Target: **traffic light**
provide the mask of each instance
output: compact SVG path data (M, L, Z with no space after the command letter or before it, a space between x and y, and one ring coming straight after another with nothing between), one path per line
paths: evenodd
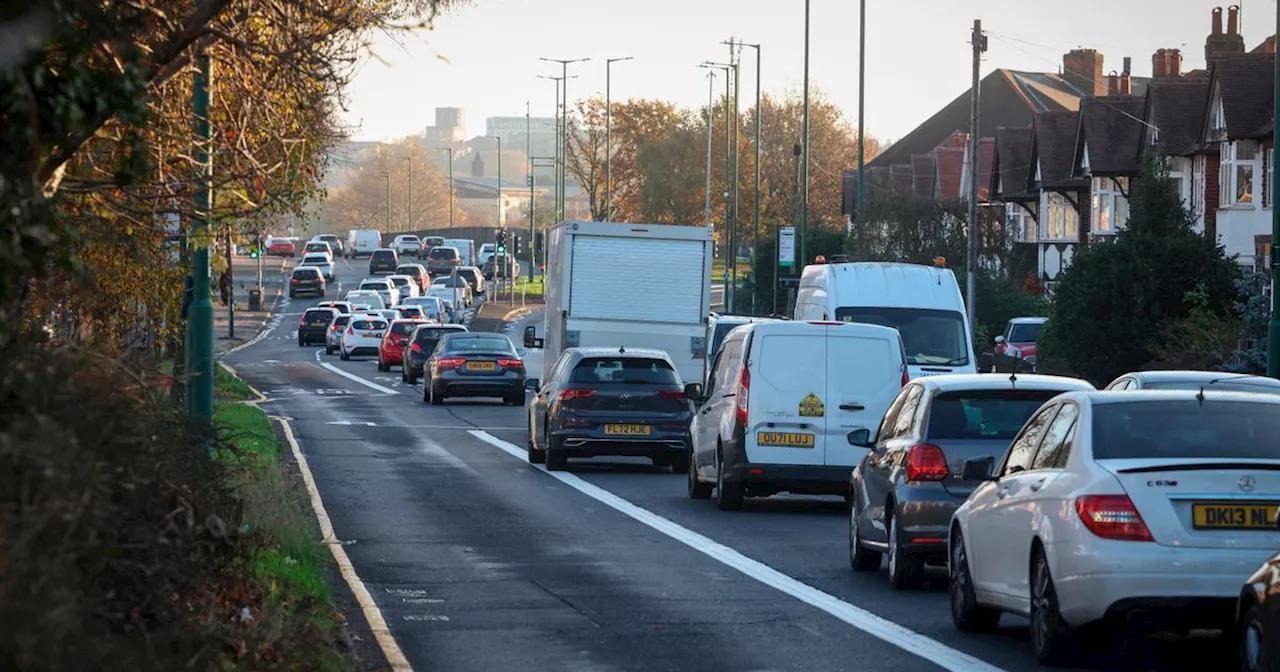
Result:
M516 233L513 240L513 248L514 254L519 255L521 254L521 241L520 236Z
M500 254L505 254L507 243L507 233L505 229L499 229L496 235L497 239L496 251Z

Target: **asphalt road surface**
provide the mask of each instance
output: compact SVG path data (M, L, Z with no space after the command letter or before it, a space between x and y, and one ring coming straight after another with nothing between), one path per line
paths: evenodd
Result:
M379 374L372 358L342 362L317 347L298 348L291 328L313 299L284 301L266 337L225 357L247 381L270 397L266 411L287 418L307 458L336 533L406 656L416 670L844 670L877 671L949 669L968 672L1040 670L1030 654L1025 620L1005 616L996 635L959 634L950 623L944 571L919 592L894 592L883 573L853 574L847 558L847 519L840 499L783 496L749 501L742 512L720 512L713 503L687 499L684 476L656 469L643 460L571 461L570 471L551 474L524 461L528 409L501 406L496 400L451 400L441 408L423 404L420 387L401 384L399 370ZM1225 670L1220 641L1200 637L1181 642L1148 640L1089 658L1085 670ZM360 263L339 265L339 282L353 288L366 270ZM526 354L530 376L541 369L540 352ZM509 328L517 346L522 323Z

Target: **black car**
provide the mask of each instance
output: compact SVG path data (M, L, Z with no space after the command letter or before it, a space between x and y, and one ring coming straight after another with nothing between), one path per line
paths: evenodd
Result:
M506 279L513 278L516 274L516 263L514 258L503 254L494 254L487 259L483 266L482 271L486 278L492 279L499 278Z
M694 408L668 355L663 351L599 348L568 348L551 368L550 378L540 388L538 379L530 379L529 387L537 389L529 414L528 458L533 464L545 461L548 470L564 470L568 457L618 456L641 456L651 458L657 466L670 466L677 473L688 472L691 441L689 427Z
M372 275L379 273L394 273L399 265L399 259L395 250L386 248L376 250L371 254L369 265L369 274Z
M472 397L501 397L507 404L523 406L525 399L525 369L520 355L508 337L503 334L466 332L443 334L424 366L423 401L435 405L441 405L449 396Z
M297 328L297 340L300 347L315 343L324 344L326 340L326 335L330 325L339 312L335 307L315 307L307 310L299 320Z
M434 276L451 274L461 263L460 256L457 249L453 247L438 246L432 248L427 256L427 268L430 276Z
M408 349L402 357L402 381L411 384L415 383L417 379L424 376L424 365L437 346L441 336L451 333L466 332L467 328L463 325L445 324L422 325L416 328L410 338L410 344Z
M295 298L300 295L306 293L314 294L321 297L325 296L326 290L325 281L319 269L312 267L297 267L292 272L289 283L289 298Z
M1280 672L1280 552L1269 559L1245 582L1237 606L1236 631L1240 639L1240 670L1247 672ZM1276 522L1280 526L1280 516Z

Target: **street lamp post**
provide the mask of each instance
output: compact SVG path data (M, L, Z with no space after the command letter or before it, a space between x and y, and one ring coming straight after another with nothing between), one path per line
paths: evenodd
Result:
M753 286L758 276L756 266L760 261L758 256L760 227L761 143L762 114L761 103L762 94L761 87L761 44L744 44L756 50L756 86L755 117L754 200L752 266ZM756 314L756 292L752 291L751 308L752 314Z
M711 168L714 114L714 78L716 74L713 69L708 69L707 144L705 201L704 210L705 223L707 227L712 227L710 204L711 174Z
M533 224L536 213L536 199L534 170L538 167L537 161L551 161L550 167L554 167L558 166L556 157L529 156L530 170L530 192L531 196L530 205L530 222L529 257L530 263L529 280L533 280L535 264L535 256L534 249L536 237ZM544 162L543 167L549 167Z
M611 148L611 115L612 111L611 98L611 65L616 62L628 61L634 57L626 57L606 59L606 159L605 212L604 221L612 221L611 198L612 189L611 168L612 153Z
M800 270L807 262L806 250L807 244L808 209L809 191L808 184L810 151L809 140L810 89L809 84L810 28L810 0L805 0L804 19L804 54L803 77L803 133L801 180L801 219L799 225Z
M559 168L559 188L560 218L563 222L566 210L567 176L568 129L567 123L568 113L567 79L569 79L566 68L571 64L589 61L589 58L571 59L551 59L540 56L540 60L553 63L559 63L562 67L561 83L560 90L563 103L562 125L563 132L560 138L560 150L561 160Z
M725 100L725 131L726 135L725 142L726 151L725 162L725 215L724 232L726 240L726 248L730 247L729 242L732 213L732 203L730 199L730 187L732 160L732 141L730 128L732 112L730 108L731 85L733 66L729 64L710 62L704 62L703 66L724 70L726 79ZM732 305L729 301L730 294L728 273L733 253L731 249L726 249L725 294L727 308Z
M450 147L437 147L438 150L446 152L448 156L448 175L449 193L448 197L449 201L450 215L449 226L451 231L454 227L454 185L453 162L453 149Z
M408 163L407 186L407 220L408 226L407 231L414 231L414 218L412 192L412 172L413 162L411 157L404 157L403 160Z
M538 78L555 81L556 90L555 115L556 138L554 176L553 190L554 194L554 207L556 211L556 218L561 220L560 187L560 167L562 158L561 153L562 146L561 139L563 133L561 109L561 83L567 78L542 75L538 75Z
M391 208L390 185L390 175L388 171L383 171L380 175L385 178L386 182L386 226L388 232L392 231L391 218Z
M865 195L864 181L865 165L865 154L864 150L865 142L864 128L865 116L865 88L866 0L860 0L859 66L858 121L858 149L857 198L855 214L863 207Z

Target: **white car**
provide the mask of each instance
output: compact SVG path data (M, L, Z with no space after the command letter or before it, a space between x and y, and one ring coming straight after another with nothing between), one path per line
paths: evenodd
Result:
M496 253L496 245L493 243L485 243L480 246L477 256L476 265L481 267Z
M400 301L400 293L393 282L385 277L364 278L359 287L360 290L365 290L376 291L382 299L385 307L393 307Z
M427 291L427 296L436 296L449 302L458 308L468 307L472 303L471 286L460 276L454 274L440 277L433 280Z
M392 275L385 278L392 282L399 291L400 299L397 304L402 303L407 299L420 296L420 290L413 278L407 275Z
M422 249L422 243L418 236L414 235L397 235L391 247L401 256L407 255L420 256Z
M1280 394L1280 380L1262 376L1209 371L1178 371L1147 371L1127 373L1119 377L1104 389L1117 391L1138 389L1145 390L1196 390L1203 386L1207 390L1251 392L1269 394Z
M353 290L348 292L344 299L345 300L354 304L366 304L375 309L379 310L387 307L381 295L376 290Z
M993 631L1003 611L1024 615L1031 619L1031 644L1036 657L1046 664L1064 659L1075 647L1070 639L1114 618L1154 630L1231 629L1241 583L1280 547L1280 531L1275 522L1280 505L1280 396L1216 391L1206 386L1203 390L1064 393L1044 405L1022 428L993 472L989 458L975 457L963 462L962 478L983 481L953 516L948 542L951 612L956 627L968 631Z
M309 266L316 267L324 277L327 282L331 282L335 279L333 262L331 257L323 253L307 253L297 266Z
M448 311L443 300L438 297L426 296L408 298L402 302L402 306L410 306L422 308L423 314L423 319L440 323L446 323L449 319Z
M371 355L377 356L380 341L384 333L388 329L389 323L380 316L367 316L363 314L353 315L342 335L340 346L340 358L347 362L352 356Z

